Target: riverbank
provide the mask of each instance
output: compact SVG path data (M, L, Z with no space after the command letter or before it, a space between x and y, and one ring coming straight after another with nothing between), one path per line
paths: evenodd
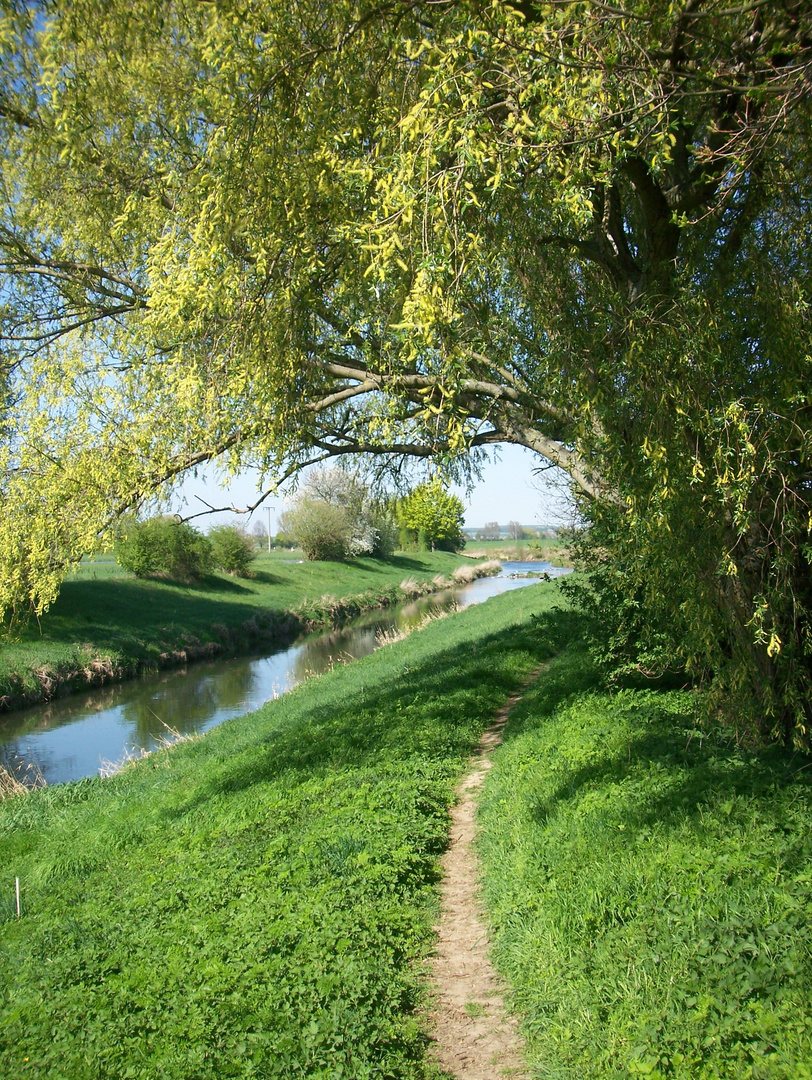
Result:
M605 694L579 640L578 619L561 609L557 583L540 583L469 608L347 667L339 667L246 716L127 768L115 777L57 786L0 803L0 1074L27 1080L97 1080L109 1076L173 1080L300 1076L440 1080L428 1053L426 961L434 946L439 858L448 841L450 806L470 753L507 699L544 660L545 670L512 712L483 793L479 842L496 956L521 1016L532 1070L609 1080L622 1075L687 1080L740 1076L755 1080L809 1080L812 1055L812 930L812 759L778 749L758 753L695 725L692 693L644 691ZM21 918L16 918L15 877L21 882ZM477 1017L486 1006L472 999L464 1011Z
M436 1078L418 1011L426 1003L419 967L431 947L436 903L437 859L446 844L453 786L492 715L550 647L538 641L529 619L557 601L556 583L524 588L440 621L365 658L307 682L249 716L228 721L202 738L162 751L107 780L97 778L49 788L0 803L0 1075L25 1078L210 1080L251 1075L277 1080L298 1076ZM22 917L15 918L15 877L20 880Z
M17 641L0 647L0 712L7 712L93 687L126 680L148 671L157 671L223 655L235 655L288 644L301 634L332 627L360 614L445 588L457 580L494 572L493 563L461 563L460 556L444 552L398 554L387 559L357 559L342 563L306 563L288 551L263 554L256 561L254 575L244 580L217 573L193 585L157 580L140 580L122 570L111 558L85 563L64 584L58 602L37 622L32 621Z

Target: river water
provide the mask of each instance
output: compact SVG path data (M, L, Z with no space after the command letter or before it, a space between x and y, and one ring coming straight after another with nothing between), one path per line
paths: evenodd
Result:
M254 710L311 675L328 670L331 666L367 655L379 647L379 634L406 629L420 621L428 611L471 606L505 591L534 584L539 579L510 575L547 572L551 578L570 572L541 562L503 564L502 574L395 607L371 613L339 629L304 637L288 648L264 656L244 656L199 663L100 688L0 717L0 765L17 774L29 767L37 768L49 785L97 774L125 758L159 746L169 730L184 735L204 732L228 719Z

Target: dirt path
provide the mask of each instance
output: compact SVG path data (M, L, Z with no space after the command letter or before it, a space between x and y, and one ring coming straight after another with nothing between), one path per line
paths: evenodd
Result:
M476 809L484 777L492 764L490 753L498 745L510 711L522 695L523 690L512 695L483 736L473 758L471 771L463 778L457 790L458 801L452 810L451 843L441 862L444 874L441 890L441 909L436 956L432 960L431 976L435 989L435 1006L430 1018L436 1060L457 1080L496 1080L501 1077L525 1080L529 1074L522 1055L523 1044L516 1021L506 1015L500 982L490 962L488 936L479 899L479 863L473 847ZM541 667L532 673L528 683L538 676Z

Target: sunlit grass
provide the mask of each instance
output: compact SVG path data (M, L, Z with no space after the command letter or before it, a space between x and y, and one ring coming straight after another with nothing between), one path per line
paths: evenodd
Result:
M579 1080L640 1076L694 1080L735 1077L756 1080L804 1080L812 1062L812 874L812 762L779 750L758 753L732 745L722 732L696 729L691 694L627 691L613 696L583 692L592 679L585 658L571 652L552 662L546 675L516 710L486 789L481 821L487 904L494 922L497 958L514 989L515 1005L524 1015L531 1057L541 1075Z
M87 780L8 800L0 808L0 1076L96 1080L113 1076L174 1080L252 1076L422 1080L435 1075L418 1013L423 997L419 963L431 946L439 856L447 842L449 803L466 759L494 713L537 661L554 650L528 624L529 613L549 607L558 592L554 583L512 592L426 627L406 640L312 681L247 717L227 722L202 738L155 754L107 780ZM17 875L22 885L22 920L7 905Z

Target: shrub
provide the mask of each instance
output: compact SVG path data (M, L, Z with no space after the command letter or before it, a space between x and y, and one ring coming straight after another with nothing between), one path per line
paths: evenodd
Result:
M250 568L258 552L253 539L242 529L234 525L220 525L211 529L208 535L212 548L213 566L229 574L244 577L250 576Z
M356 476L340 468L316 470L309 477L288 511L282 516L280 527L294 536L308 559L337 559L367 555L379 557L392 554L397 540L397 531L392 512L385 504L372 498L366 488Z
M210 570L212 558L212 547L208 539L187 523L165 516L159 516L143 521L134 521L117 545L116 553L120 566L140 577L164 575L185 581L199 578Z
M351 535L350 523L346 511L341 507L320 499L305 498L298 499L295 506L283 515L283 525L284 531L294 536L306 558L311 561L322 560L339 560L343 558Z

